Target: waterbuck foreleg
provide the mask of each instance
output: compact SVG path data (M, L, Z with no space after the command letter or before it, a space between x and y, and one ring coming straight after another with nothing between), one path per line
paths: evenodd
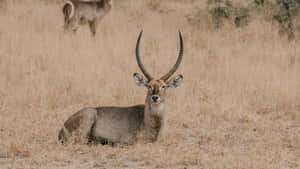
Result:
M93 36L95 36L98 23L98 21L96 20L92 20L94 21L89 21L89 24L90 30Z

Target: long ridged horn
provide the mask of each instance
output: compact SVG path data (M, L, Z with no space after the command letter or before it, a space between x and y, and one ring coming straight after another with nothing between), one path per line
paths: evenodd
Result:
M144 75L148 80L149 81L153 79L153 77L147 72L140 59L139 51L139 47L140 41L143 31L141 31L138 37L138 38L136 46L136 58L138 65L140 69Z
M167 80L175 73L179 66L182 60L183 54L183 42L181 32L179 31L180 46L179 55L175 64L171 70L166 74L159 79L166 81Z

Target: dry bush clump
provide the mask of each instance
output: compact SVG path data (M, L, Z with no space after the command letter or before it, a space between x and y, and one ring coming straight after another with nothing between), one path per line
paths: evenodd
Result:
M148 7L152 10L158 10L159 6L160 8L161 1L159 0L149 0L147 4Z
M149 1L115 0L115 9L100 23L96 38L91 38L87 29L81 29L76 35L64 33L60 1L44 3L40 0L8 1L5 11L0 13L1 26L0 31L0 169L17 168L42 168L61 169L84 168L88 169L101 168L249 168L299 168L300 118L300 75L299 41L296 34L294 41L289 42L277 33L278 29L271 21L273 14L260 20L251 17L246 26L242 26L237 29L234 22L226 23L219 29L213 29L214 25L205 8L207 3L199 0L189 1L170 0L160 1L160 8L173 12L165 13L157 12L149 8ZM165 72L173 65L178 53L178 28L183 33L185 48L183 61L178 72L184 75L183 85L175 90L169 90L168 108L169 124L166 140L150 144L139 143L132 146L121 145L114 148L109 146L72 144L64 146L58 143L57 138L58 132L67 118L82 107L105 106L124 106L144 103L146 91L136 86L131 75L138 70L134 52L137 35L141 29L145 30L141 46L141 55L146 68L156 77ZM233 1L233 5L249 6L248 1ZM295 17L292 23L297 23Z
M7 5L7 0L0 0L0 10L3 11L4 11Z

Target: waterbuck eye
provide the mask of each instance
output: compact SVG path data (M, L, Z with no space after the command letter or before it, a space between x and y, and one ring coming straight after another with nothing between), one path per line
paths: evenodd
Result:
M167 86L166 85L162 85L161 88L165 89Z
M149 89L153 90L153 88L150 84L146 84L146 87Z

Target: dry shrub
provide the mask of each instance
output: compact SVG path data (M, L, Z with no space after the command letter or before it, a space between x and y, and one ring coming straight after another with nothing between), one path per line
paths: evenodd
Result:
M161 4L161 0L146 0L148 1L147 4L148 8L155 11L159 10Z
M6 9L7 5L7 0L0 0L0 9L1 11L0 12L4 11Z

